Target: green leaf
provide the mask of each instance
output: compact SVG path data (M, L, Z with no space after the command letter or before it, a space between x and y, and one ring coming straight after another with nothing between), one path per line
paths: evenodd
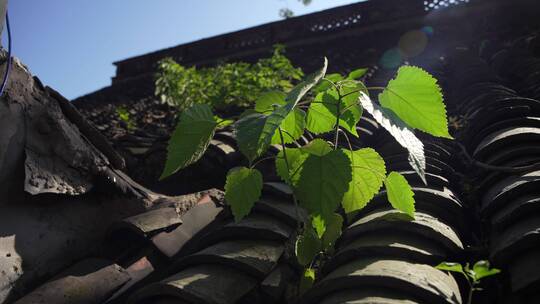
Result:
M468 279L475 281L476 274L475 273L473 269L470 269L470 264L468 263L466 263L464 269L464 271Z
M490 268L490 264L489 262L485 260L481 260L481 261L476 262L473 267L473 270L475 274L474 281L479 281L483 278L495 275L501 272L499 271L501 270L494 268Z
M413 168L423 181L425 184L426 182L425 175L426 163L423 144L414 134L412 130L408 127L397 117L392 113L380 108L377 104L373 103L369 96L362 92L360 95L359 100L363 108L372 115L374 119L392 135L401 146L408 150L409 154L409 162Z
M258 113L258 112L251 108L249 109L247 109L242 112L238 118L239 119L241 119L249 115L253 114Z
M164 170L160 178L162 179L171 175L179 170L188 166L201 158L214 134L217 124L214 118L211 110L208 105L199 104L195 104L182 112L175 130L169 140L168 147L167 159Z
M240 151L252 162L266 152L276 131L290 111L287 106L277 108L275 111L268 115L257 113L246 116L239 120L236 125L237 139Z
M332 88L324 92L317 94L314 100L309 107L306 126L308 130L315 134L319 134L333 131L337 120L338 111L339 109L340 117L339 125L355 136L358 136L356 126L362 114L362 110L361 106L357 104L359 93L348 94L362 88L352 81L350 85L343 84L340 90L342 96L349 94L339 101L339 95L336 89Z
M214 115L214 119L218 125L217 128L221 129L233 124L234 122L234 120L229 119L225 119L220 117L216 115Z
M409 215L399 210L394 209L379 217L380 221L381 220L392 222L403 222L414 221L415 219Z
M335 150L320 156L311 153L304 162L300 174L296 190L300 205L310 212L309 213L319 221L319 226L326 226L327 221L333 214L341 202L351 180L352 176L349 158L341 150ZM321 235L324 229L319 228L317 232Z
M303 135L305 127L305 121L306 113L300 109L296 108L291 112L287 116L282 122L280 126L282 130L284 144L292 143ZM281 144L281 140L279 132L279 129L275 131L270 144Z
M298 236L295 247L295 251L297 259L300 265L305 266L310 265L314 259L321 250L321 243L314 230L308 225L306 225L303 234Z
M314 269L310 268L306 268L300 281L299 286L299 294L301 295L308 291L310 289L311 289L315 281L316 276L315 271Z
M285 148L285 150L281 150L276 157L275 163L276 165L276 171L283 181L292 186L296 186L297 182L299 178L299 172L300 168L305 160L309 154L299 148ZM290 170L288 173L287 168L284 156L286 154L288 162L289 162ZM289 182L289 175L292 178Z
M315 139L308 144L301 148L287 148L286 151L290 168L291 182L287 182L287 168L285 163L283 150L279 152L276 161L276 169L279 176L291 186L296 187L300 178L300 173L306 160L310 155L323 156L332 151L332 149L328 143L321 139ZM326 228L324 219L320 216L315 215L312 220L312 224L316 231L319 238L321 238Z
M352 169L352 179L349 185L349 187L343 198L342 205L347 213L349 213L364 208L367 204L379 191L383 184L386 174L385 162L381 156L374 150L370 148L366 148L355 151L343 150L350 160Z
M301 148L303 152L318 156L323 156L327 154L332 151L332 149L330 145L325 140L318 138L316 138L309 143L303 147Z
M263 154L268 148L276 131L283 121L293 109L301 98L324 76L327 66L327 61L325 57L324 66L318 71L310 75L303 81L293 88L286 97L286 104L275 109L269 115L261 114L253 114L245 116L237 122L237 138L239 149L248 159L251 162Z
M385 180L385 184L387 192L388 199L392 206L396 209L401 211L414 218L415 207L414 194L409 184L405 178L400 174L396 172L391 172Z
M326 229L322 237L322 250L326 250L334 246L336 240L342 235L343 218L338 214L335 213L327 219Z
M343 76L341 74L337 73L332 73L334 74L329 74L325 76L325 80L321 81L314 89L315 92L320 92L325 91L333 87L332 82L335 84L340 81L343 80Z
M337 105L339 101L337 91L333 88L331 89L317 94L314 100L310 105L308 111L306 128L312 133L317 134L333 131L337 120Z
M441 90L435 78L425 71L420 68L411 66L402 66L398 71L396 78L390 81L387 87L379 96L379 100L382 106L391 110L405 122L409 126L439 137L452 138L448 131L446 111Z
M348 75L346 79L355 80L360 78L366 74L368 70L367 68L362 68L358 69L351 71Z
M258 113L273 112L275 105L281 106L285 104L286 94L282 92L276 91L271 91L263 94L258 98L255 104L255 111L260 112Z
M331 221L331 217L330 216L322 217L324 216L320 214L316 214L312 216L311 220L312 228L314 228L318 238L321 239L326 231L326 229L327 221Z
M251 162L264 153L270 144L271 137L264 137L263 132L269 116L258 113L254 113L245 116L236 122L236 135L239 149L248 159ZM265 141L268 138L268 142Z
M364 92L366 94L370 93L367 88L363 83L359 81L354 81L348 80L341 83L340 94L342 95L342 99L347 106L354 104L358 104L358 100L360 96L360 92Z
M325 76L328 64L327 58L325 56L324 60L323 67L317 71L309 75L300 83L293 88L287 95L286 100L288 104L296 105L305 94L314 86Z
M342 102L340 108L341 115L340 118L340 126L348 131L355 136L358 137L356 127L362 115L363 111L362 107L358 104L358 100L361 91L367 93L368 91L364 84L362 82L354 81L345 81L341 83L340 93L342 97Z
M452 262L443 262L436 266L436 268L440 270L453 272L460 273L466 276L466 275L461 264Z
M231 207L235 220L238 221L247 215L251 210L256 201L260 198L262 189L263 181L261 173L256 169L251 169L243 167L231 169L227 175L225 187L225 198L227 202Z
M361 117L362 113L362 109L360 106L356 105L350 105L352 106L341 107L344 108L348 108L345 112L341 114L340 121L339 125L350 133L356 137L358 137L358 132L357 134L356 126L358 123Z
M339 125L355 136L359 136L356 130L356 126L362 115L362 109L359 105L355 105L358 99L351 101L350 97L339 102L339 95L335 89L331 89L327 91L317 94L314 101L310 104L308 112L306 129L315 134L319 134L329 132L334 130L336 124L338 111L341 113L340 116Z

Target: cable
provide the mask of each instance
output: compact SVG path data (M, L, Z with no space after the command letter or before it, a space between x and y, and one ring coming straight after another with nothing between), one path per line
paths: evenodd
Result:
M11 58L12 50L11 32L8 14L7 9L6 11L6 23L8 39L8 55L6 71L5 72L0 89L0 96L2 96L8 81L10 71L12 62L12 56Z

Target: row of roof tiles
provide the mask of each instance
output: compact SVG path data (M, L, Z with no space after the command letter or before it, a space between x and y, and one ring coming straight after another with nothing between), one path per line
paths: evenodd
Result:
M384 193L380 193L368 207L355 215L344 228L344 233L336 247L336 253L321 271L323 278L299 300L304 303L463 303L464 283L432 267L443 260L468 261L482 254L470 249L487 240L489 246L484 250L506 274L499 281L500 302L534 303L539 298L535 290L540 281L535 272L538 267L538 234L540 224L534 212L538 208L537 192L538 174L534 170L518 175L489 171L475 172L476 168L461 162L452 143L424 139L427 158L428 185L423 185L410 170L404 153L374 121L367 117L357 126L364 136L353 144L357 147L373 146L384 156L389 170L401 171L413 185L416 199L417 216L414 221L400 221L385 199ZM115 250L108 253L105 260L88 260L63 273L19 301L23 303L166 303L283 303L289 300L300 272L290 253L295 233L295 218L287 189L282 184L270 183L252 215L235 224L220 199L212 201L207 196L182 217L165 206L125 220L112 227L108 241ZM449 62L437 72L456 115L464 117L465 128L459 130L457 138L477 159L492 165L518 166L537 162L537 99L519 97L521 92L533 98L536 91L533 81L518 89L520 93L506 87L485 61L469 54L452 56ZM237 153L232 135L225 130L216 135L212 145L215 150L209 160L219 164L234 162L230 155ZM496 68L516 60L498 53L487 61ZM525 70L521 77L525 79L537 76L535 70ZM467 177L478 183L471 194L467 187ZM478 220L489 223L481 232ZM532 54L527 63L535 62ZM518 59L514 64L523 65Z

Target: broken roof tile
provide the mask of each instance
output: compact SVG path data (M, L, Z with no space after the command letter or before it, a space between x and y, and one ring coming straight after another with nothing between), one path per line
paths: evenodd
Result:
M73 303L82 304L98 304L102 303L106 300L117 290L130 280L130 276L126 270L115 264L108 261L95 259L88 259L76 264L60 274L54 279L42 285L32 292L16 302L18 304L47 304L51 303L60 304L69 304Z

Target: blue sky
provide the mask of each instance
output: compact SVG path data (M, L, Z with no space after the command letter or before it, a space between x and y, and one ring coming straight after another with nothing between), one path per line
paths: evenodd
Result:
M9 0L8 5L13 37L13 54L18 57L46 84L55 88L70 99L96 90L110 84L110 79L115 72L112 62L171 46L269 22L279 20L278 12L281 7L288 6L299 15L359 1L345 0L313 0L312 4L305 7L296 0Z

